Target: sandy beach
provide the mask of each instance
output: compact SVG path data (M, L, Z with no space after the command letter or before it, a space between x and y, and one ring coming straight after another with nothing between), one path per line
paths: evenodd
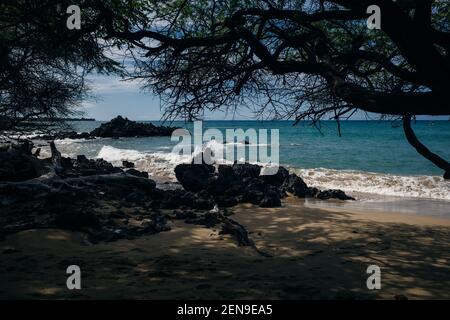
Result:
M322 308L316 301L324 300L360 317L379 308L364 307L364 313L355 313L353 301L442 300L450 300L450 0L405 0L135 1L123 0L67 1L0 1L0 300L78 300L112 300L116 307L120 300L147 300L144 315L185 318L281 316L279 311L304 316L302 305L311 304L315 316L323 310L337 314L335 306ZM45 317L55 309L44 306ZM72 307L58 317L78 310ZM132 308L122 308L128 317ZM404 311L414 310L396 303ZM12 304L14 312L24 310Z
M135 239L87 245L85 234L56 229L34 229L6 236L5 240L0 242L0 298L75 299L402 299L450 299L450 219L418 215L344 210L338 206L318 209L306 205L302 200L289 198L282 208L262 208L244 204L233 208L231 218L245 226L257 249L250 247L239 247L231 235L219 235L219 230L177 221L170 221L171 230ZM74 264L79 265L82 273L82 289L70 291L66 287L66 267ZM367 266L374 264L381 268L381 290L367 290Z

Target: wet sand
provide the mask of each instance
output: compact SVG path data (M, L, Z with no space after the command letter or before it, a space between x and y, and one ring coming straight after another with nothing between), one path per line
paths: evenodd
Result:
M340 205L316 208L297 200L289 199L281 209L262 209L247 204L233 208L234 215L230 217L245 226L258 249L271 257L263 256L252 247L239 247L231 236L219 234L219 230L172 221L170 231L137 239L86 245L84 234L56 229L30 230L7 236L0 244L0 298L67 299L318 299L390 299L406 297L410 299L450 299L450 219L436 217L342 209ZM79 265L82 273L82 289L69 291L66 287L66 267L73 264ZM368 265L377 264L381 269L381 290L368 290L366 285Z

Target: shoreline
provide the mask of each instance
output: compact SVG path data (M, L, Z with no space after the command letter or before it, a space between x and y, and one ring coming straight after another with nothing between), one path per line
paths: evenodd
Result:
M406 205L410 202L422 202L417 204L420 210L416 210L414 206L404 213L417 214L417 211L428 211L428 208L423 208L419 205L426 205L426 202L439 206L439 202L445 204L450 203L450 198L439 198L404 195L404 196L362 191L354 191L353 189L333 183L323 185L319 180L317 185L312 181L308 180L308 175L302 173L314 170L327 170L331 172L340 172L346 175L353 174L358 175L365 174L368 176L414 178L422 178L427 177L431 179L435 179L442 180L442 177L433 175L398 175L387 173L366 171L354 170L344 170L321 168L297 168L289 165L285 166L281 165L293 173L299 174L309 184L326 189L340 189L354 196L358 201L373 202L402 202ZM160 159L151 159L151 162L146 163L147 159L145 157L141 159L131 159L126 157L120 160L113 160L106 158L107 161L119 165L124 160L135 162L138 170L147 172L152 179L157 183L158 187L173 189L177 188L179 184L171 171L167 171L167 167L157 167L165 162ZM442 216L449 212L443 208L435 208L432 206L431 210L437 210L433 215ZM46 147L41 150L41 158L50 157L49 147ZM443 181L444 188L448 186L448 194L450 194L450 182ZM391 208L374 208L373 210L378 212L384 210L391 211ZM36 145L41 147L46 141L37 140ZM174 163L166 162L169 168L174 167ZM155 155L152 153L147 153L148 158ZM62 152L64 156L74 156L69 154ZM64 144L58 146L58 149L64 148ZM393 210L398 210L399 206L394 206ZM118 150L131 151L127 149L120 149L114 148ZM154 167L153 171L148 169ZM110 138L101 138L105 140ZM60 142L65 140L58 140ZM159 156L160 153L156 152ZM171 153L161 153L165 154Z
M7 236L0 244L2 258L0 262L0 297L5 299L18 298L71 299L256 299L429 299L449 299L450 220L431 217L412 217L401 214L375 214L348 212L336 207L334 211L308 207L296 199L288 199L284 208L261 208L245 204L234 207L230 218L242 224L247 230L257 249L271 256L262 256L251 247L240 247L230 235L220 235L218 228L187 224L178 220L169 222L172 230L131 240L124 239L112 242L104 242L86 246L84 233L55 229L29 230ZM83 290L73 292L65 288L65 268L70 264L79 264L83 272ZM366 286L366 267L372 264L380 265L382 272L382 290L369 291Z
M412 217L418 216L450 220L450 213L448 208L450 205L450 201L446 199L438 199L390 196L376 194L358 193L350 193L357 198L355 202L334 202L330 201L326 202L315 201L314 199L306 199L305 204L307 207L328 210L343 210L354 213L379 214L398 215Z
M309 185L324 189L338 189L357 195L367 195L371 198L383 197L442 200L450 201L450 182L445 181L441 176L429 174L405 175L399 174L368 171L342 169L342 170L324 168L319 166L315 168L301 168L285 163L283 166L301 177ZM167 181L174 178L173 169L178 163L189 162L189 160L158 148L146 150L123 145L127 141L125 137L123 142L115 140L108 140L103 143L97 139L94 150L90 149L88 140L87 145L75 143L75 145L67 144L62 144L58 146L62 153L72 157L82 149L87 152L89 157L99 157L113 163L119 163L123 160L135 162L137 169L148 172L153 177L160 175Z

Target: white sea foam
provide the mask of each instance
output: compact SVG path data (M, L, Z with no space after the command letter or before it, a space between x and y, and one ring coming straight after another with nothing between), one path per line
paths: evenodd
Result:
M443 199L450 200L450 181L446 180L438 176L404 176L376 173L347 170L337 170L322 168L317 168L313 169L294 169L290 170L301 176L308 185L314 186L320 188L340 189L349 192L356 192L367 193L391 196L424 198L435 199Z
M99 152L96 158L102 158L107 161L111 162L116 165L120 165L121 161L125 160L134 162L135 166L138 170L145 171L154 176L166 177L175 180L174 169L177 164L184 163L188 163L193 159L189 156L179 155L174 153L160 152L147 153L129 149L121 149L110 146L103 146Z
M110 162L116 162L124 160L133 161L135 161L141 159L145 157L145 153L142 153L136 150L128 149L123 149L115 148L111 146L103 146L99 152L98 157Z
M324 189L340 189L350 193L354 192L403 197L411 197L450 200L450 182L438 176L404 176L376 173L347 170L336 170L323 168L307 169L301 169L289 168L291 172L294 172L303 178L308 185ZM151 175L164 177L175 180L174 169L177 164L184 163L190 163L193 158L189 155L179 155L174 153L162 152L156 152L148 153L135 150L120 149L109 146L103 146L98 154L98 158L102 158L115 164L119 164L122 160L135 161L136 169L148 172ZM201 149L210 148L217 151L224 146L221 143L213 141L208 143ZM194 155L200 151L195 149Z
M55 143L58 147L58 145L69 145L75 143L81 143L86 141L86 139L76 139L67 138L63 139L57 139L56 138Z
M7 132L3 132L0 136L0 141L5 141L21 139L23 140L28 139L33 139L37 134L36 132L32 132L27 134L18 134L12 131L5 131Z

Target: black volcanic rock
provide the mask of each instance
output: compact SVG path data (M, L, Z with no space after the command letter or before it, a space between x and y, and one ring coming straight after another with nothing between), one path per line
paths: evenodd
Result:
M209 165L203 164L180 164L175 167L175 174L177 179L182 185L185 190L190 191L197 192L205 189L208 183L208 179L212 176L215 169L214 167Z
M240 177L241 178L254 178L259 177L261 170L261 166L247 163L238 164L240 163L234 163L232 167L236 175Z
M86 132L78 133L74 131L63 131L52 134L40 135L33 137L33 139L42 140L52 140L71 139L93 139L96 137L91 136L89 132Z
M282 190L285 191L289 192L295 195L295 196L303 198L309 196L313 196L313 194L311 194L310 190L305 182L299 177L295 174L290 174L285 180L281 186Z
M67 211L62 211L56 216L54 221L55 225L69 229L78 230L84 227L90 227L94 229L99 229L100 223L98 217L93 213L89 211L85 211L77 210L79 211L65 210Z
M121 116L119 116L91 131L90 135L97 137L138 137L161 136L170 136L175 128L168 127L164 126L156 126L150 123L141 123L129 120L128 118L124 118Z
M110 163L102 159L88 159L83 155L78 155L76 159L62 157L61 160L62 165L66 172L70 176L86 176L104 174L119 173L123 171L119 168L115 167Z
M181 164L175 167L175 175L185 190L191 192L192 203L182 202L189 207L200 209L212 208L214 204L220 207L230 207L240 203L250 203L264 207L281 207L281 198L286 196L288 192L300 198L313 197L324 200L333 198L343 200L355 200L340 190L331 190L321 191L316 188L310 187L299 177L295 174L290 174L287 169L280 167L276 175L260 175L261 167L257 165L246 164L219 165L217 174L214 166L203 164ZM166 207L177 208L181 203L178 198L164 200Z
M271 185L278 187L280 187L285 181L289 176L289 171L283 167L280 166L277 171L276 174L272 175L263 175L261 176L265 182Z
M126 160L123 160L122 162L122 166L126 168L134 168L134 166L135 166L133 162L130 162Z
M38 177L48 171L44 161L39 159L30 152L33 146L30 142L27 141L21 144L13 144L9 143L0 145L0 181L24 181Z
M354 198L347 195L341 190L337 190L331 189L332 190L327 190L319 192L316 196L318 199L325 200L333 198L335 199L344 200L355 200Z
M131 175L144 178L148 178L149 176L147 172L142 172L132 168L127 170L126 169L126 173Z
M52 134L36 136L34 139L44 140L67 139L95 139L95 137L107 137L111 138L130 137L139 137L162 136L170 136L176 128L164 126L156 126L150 123L142 123L130 120L121 116L117 116L117 117L106 123L101 124L99 127L89 132L78 133L74 131L59 132Z
M280 207L281 205L281 201L280 196L278 192L274 190L268 190L265 195L264 197L259 204L260 207Z

